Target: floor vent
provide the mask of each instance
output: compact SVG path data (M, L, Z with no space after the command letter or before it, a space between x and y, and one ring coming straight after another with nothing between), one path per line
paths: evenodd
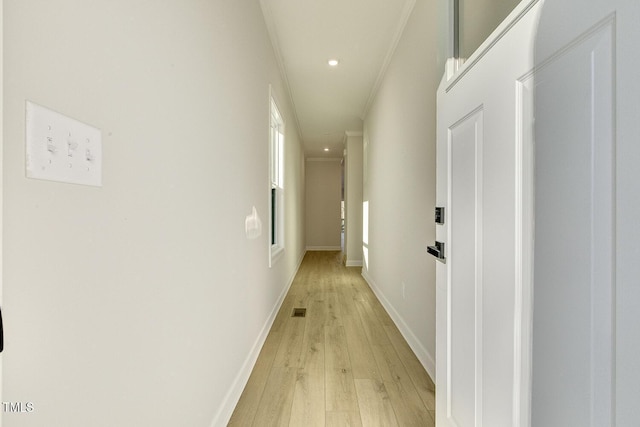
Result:
M306 308L294 308L293 311L292 317L305 317L306 315Z

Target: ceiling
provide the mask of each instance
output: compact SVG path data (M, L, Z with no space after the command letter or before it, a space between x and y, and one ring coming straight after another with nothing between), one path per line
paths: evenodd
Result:
M307 158L326 157L342 157L344 132L361 132L363 120L415 3L415 0L261 0L266 22L282 72L289 89ZM338 67L329 67L328 60L334 58L339 60Z

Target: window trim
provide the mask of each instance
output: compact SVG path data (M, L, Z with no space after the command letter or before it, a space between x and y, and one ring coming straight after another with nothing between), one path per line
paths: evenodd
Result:
M274 95L270 84L269 89L269 187L268 195L269 211L269 232L268 236L269 252L269 267L273 267L279 258L283 255L285 247L284 228L284 221L285 211L284 207L285 195L284 182L285 160L285 122L280 112L277 100Z

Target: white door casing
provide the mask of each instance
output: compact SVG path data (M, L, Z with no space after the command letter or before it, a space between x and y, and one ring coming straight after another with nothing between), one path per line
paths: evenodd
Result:
M638 77L640 65L640 3L636 0L546 0L536 40L535 108L536 162L535 244L534 281L532 425L548 427L573 425L586 426L637 426L640 418L640 252L637 245L640 240L640 193L637 186L640 181L640 86Z
M437 301L436 414L438 426L477 427L526 426L529 415L529 353L531 314L531 231L532 139L531 135L533 42L541 1L523 1L467 61L461 68L444 79L438 91L437 206L445 206L445 225L437 225L436 240L445 243L446 262L439 262L437 268Z
M2 295L3 287L3 249L4 251L3 226L4 222L3 217L3 196L4 192L3 175L4 131L4 78L3 74L4 46L3 32L0 30L0 308L2 307L3 301ZM2 392L2 379L3 357L0 352L0 402L2 402L3 393ZM4 7L3 0L0 0L0 28L4 28L4 17L3 13ZM3 425L3 412L0 412L0 427Z

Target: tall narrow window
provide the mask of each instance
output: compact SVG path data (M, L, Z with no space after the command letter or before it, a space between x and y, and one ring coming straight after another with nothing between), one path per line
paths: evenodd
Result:
M284 122L275 101L271 95L270 104L270 195L269 201L270 205L270 265L272 265L284 250L284 139Z

